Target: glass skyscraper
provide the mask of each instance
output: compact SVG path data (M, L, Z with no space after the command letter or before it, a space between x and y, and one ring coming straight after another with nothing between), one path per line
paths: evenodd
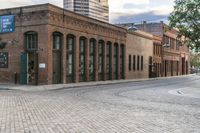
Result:
M91 17L92 18L96 19L106 22L110 21L109 20L109 13L108 0L64 0L64 8L68 10L73 11L80 14Z

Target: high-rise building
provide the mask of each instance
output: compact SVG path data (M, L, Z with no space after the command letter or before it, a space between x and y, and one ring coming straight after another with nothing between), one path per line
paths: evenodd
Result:
M110 21L109 20L109 13L108 0L64 0L64 8L68 10L73 11L80 14L91 17L92 18L96 19L106 22Z

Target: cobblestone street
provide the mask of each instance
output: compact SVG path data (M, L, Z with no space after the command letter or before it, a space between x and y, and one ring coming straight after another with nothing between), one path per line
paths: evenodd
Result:
M46 90L36 91L27 89L27 91L19 90L0 89L0 133L92 133L96 132L101 133L117 132L124 133L128 132L133 133L200 133L200 93L196 93L200 91L200 76L188 76L190 77L173 78L162 80L158 80L105 85L71 88L52 90ZM186 90L178 91L177 95L173 93L169 93L170 91L188 87L191 91ZM181 94L190 92L189 96ZM195 88L195 94L191 93Z

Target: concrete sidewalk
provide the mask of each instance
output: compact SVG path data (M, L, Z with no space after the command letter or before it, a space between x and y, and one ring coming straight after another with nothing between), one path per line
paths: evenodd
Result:
M194 76L194 74L190 74L192 75L185 75L169 77L165 77L142 79L135 79L119 80L105 81L89 82L74 83L66 84L60 84L44 85L40 85L36 86L32 85L22 85L16 84L18 85L12 84L1 84L0 82L0 90L14 90L31 91L36 91L53 90L65 88L72 88L88 86L106 85L109 84L116 84L132 82L140 82L145 81L158 80L162 80L171 78L186 77L190 76Z

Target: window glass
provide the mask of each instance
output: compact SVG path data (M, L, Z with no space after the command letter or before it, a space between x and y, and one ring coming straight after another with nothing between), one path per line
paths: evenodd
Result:
M66 60L67 64L67 82L73 82L73 67L74 67L73 63L73 59L74 53L73 54L74 50L73 51L74 47L74 39L76 39L72 36L70 34L67 38L67 62Z
M131 55L129 55L129 71L131 71Z
M143 70L143 56L141 56L141 70Z
M25 34L25 39L26 37L25 41L26 39L26 46L27 50L33 50L37 49L37 33L35 32L29 32Z

